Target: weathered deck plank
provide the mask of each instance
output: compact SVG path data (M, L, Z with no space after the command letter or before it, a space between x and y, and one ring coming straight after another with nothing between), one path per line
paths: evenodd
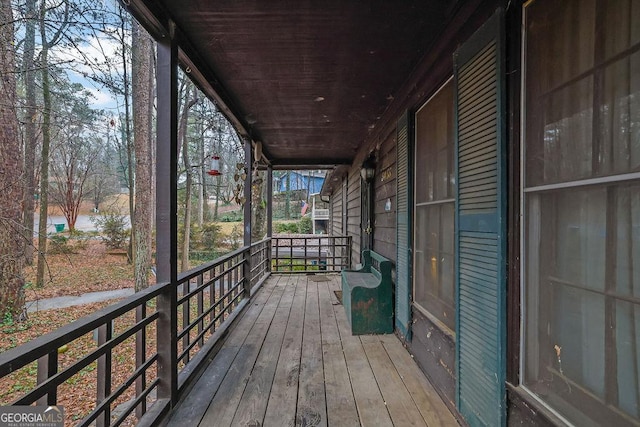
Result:
M169 425L234 426L260 425L269 426L319 425L340 426L396 426L411 425L454 426L458 423L395 335L351 336L344 310L332 291L340 289L340 276L327 274L329 281L314 281L303 275L275 275L268 280L241 317L210 365L169 421Z
M288 286L295 287L295 293L293 303L286 328L281 351L268 403L263 425L273 425L294 426L295 422L300 362L306 294L306 282L299 286L298 282L307 279L302 276L290 275Z
M395 426L422 426L426 427L427 425L421 414L416 407L402 379L398 374L393 363L390 359L378 336L367 336L365 335L360 337L370 365L373 371L385 402L387 408Z
M410 355L399 343L396 337L391 335L385 335L380 338L396 369L402 379L416 406L430 427L451 426L459 426L458 422L443 402L431 383L429 382Z
M284 334L294 297L295 287L289 285L288 280L274 317L251 374L231 425L262 425L268 401L265 397L269 395L272 385L277 364L282 346Z
M194 426L199 424L228 371L240 348L275 287L272 286L257 295L251 306L247 309L231 332L228 339L216 355L216 363L211 363L192 387L192 391L176 409L168 423L170 425L187 425Z
M311 426L327 426L327 418L325 394L323 361L318 294L318 286L317 282L307 281L307 292L301 360L296 419L296 425Z
M320 316L321 322L323 356L324 368L324 379L326 391L328 422L329 426L356 426L360 425L343 350L334 309L337 300L328 283L324 282L319 285Z
M361 425L366 426L393 426L392 420L386 407L374 375L366 357L360 338L352 335L343 306L337 306L334 311L337 319L345 357L347 364L349 375Z
M204 427L221 426L230 426L232 421L255 362L267 333L284 289L284 285L278 282L243 343L237 355L229 369L218 391L215 395L200 424Z

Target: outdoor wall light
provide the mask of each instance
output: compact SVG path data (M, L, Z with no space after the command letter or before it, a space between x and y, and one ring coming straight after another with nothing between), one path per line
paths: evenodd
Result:
M371 163L367 162L364 162L362 166L360 172L362 178L365 182L369 182L372 181L375 176L375 168Z

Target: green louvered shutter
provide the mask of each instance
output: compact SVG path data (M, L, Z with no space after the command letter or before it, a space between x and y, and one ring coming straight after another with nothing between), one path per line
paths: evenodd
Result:
M396 228L397 235L396 278L396 327L406 340L410 340L411 308L411 240L410 231L411 211L410 160L409 115L407 111L397 123L397 142L396 183L397 187L396 200L397 223Z
M454 60L456 82L457 136L457 224L456 261L458 294L457 327L457 381L456 400L459 410L471 426L504 426L506 422L505 381L506 363L505 264L504 260L506 237L504 128L503 105L503 64L501 28L502 13L497 13L456 52Z

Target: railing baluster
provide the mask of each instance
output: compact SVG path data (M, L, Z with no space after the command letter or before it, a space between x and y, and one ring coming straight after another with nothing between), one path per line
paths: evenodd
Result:
M209 307L214 307L209 316L209 323L211 326L211 333L216 330L215 323L214 323L216 316L216 311L215 306L217 297L216 294L216 289L218 286L213 279L216 275L216 270L214 266L209 272ZM220 278L216 281L220 282Z
M97 359L97 405L105 400L111 393L112 354L112 349L109 349L104 355ZM109 321L98 328L98 348L112 339L113 329L112 322ZM109 404L104 409L103 413L96 419L96 427L102 427L110 425L111 412Z
M182 327L183 331L189 329L190 319L190 299L186 299L182 305ZM190 330L183 336L182 343L182 351L188 348L190 343ZM183 295L189 294L190 290L190 279L182 283L182 289ZM186 352L183 362L187 364L190 359L190 352Z
M136 333L136 369L143 365L146 360L146 326ZM136 379L135 384L136 397L138 397L142 394L146 387L146 370ZM146 318L146 303L136 306L136 324ZM136 416L139 420L143 416L146 411L146 398L140 404L136 406Z
M204 291L202 288L197 295L197 318L200 318L204 311ZM200 336L204 328L204 322L202 318L198 323L197 331ZM203 274L199 274L197 277L197 284L196 286L200 289L203 284ZM204 337L201 337L198 342L199 349L204 345Z
M39 358L37 362L37 384L40 384L57 373L58 363L58 352L56 348L45 356ZM37 400L37 405L56 405L57 401L57 389Z

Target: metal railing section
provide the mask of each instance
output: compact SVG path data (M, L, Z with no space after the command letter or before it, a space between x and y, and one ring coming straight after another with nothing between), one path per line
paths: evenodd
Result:
M152 424L168 410L186 388L216 343L247 302L251 288L265 280L270 271L269 254L272 242L268 239L238 250L180 275L176 283L163 283L152 286L123 300L22 345L0 353L0 378L22 369L37 371L37 384L11 404L18 405L57 405L60 389L75 376L95 370L96 406L80 420L78 425L88 426L95 422L96 426L119 425L134 413L138 420L147 420L146 424ZM112 374L118 369L117 357L124 346L135 346L136 369L123 379ZM74 341L87 336L94 336L95 347L84 350L79 358L61 363L59 356L61 349L73 345ZM247 265L251 265L251 276L247 275ZM136 396L123 402L128 394ZM176 361L168 367L164 361ZM116 407L120 408L117 414L112 413ZM176 325L168 330L165 325ZM177 384L174 389L166 384Z
M272 236L272 272L277 273L334 272L338 272L345 268L351 268L351 254L352 236L304 235L290 235L288 236Z

